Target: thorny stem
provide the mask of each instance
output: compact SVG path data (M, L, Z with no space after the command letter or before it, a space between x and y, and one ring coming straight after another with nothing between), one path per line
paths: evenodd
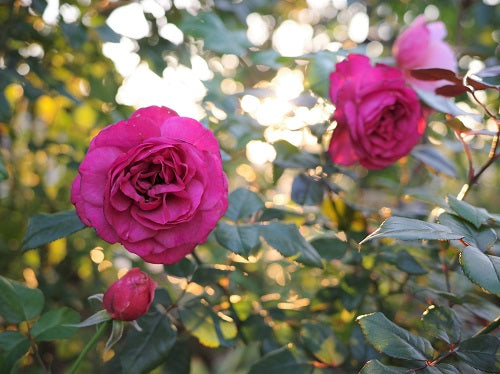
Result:
M72 366L69 372L69 374L74 374L85 357L90 350L95 344L102 334L103 334L107 327L111 322L111 320L110 320L103 323L96 332L92 338L87 344L82 351Z

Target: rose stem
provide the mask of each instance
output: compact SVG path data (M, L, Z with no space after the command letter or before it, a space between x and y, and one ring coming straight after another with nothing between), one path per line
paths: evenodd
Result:
M89 351L95 344L99 338L103 333L108 325L109 325L111 320L110 320L103 323L96 332L92 338L87 344L82 351L72 366L69 372L69 374L74 374L78 368L81 362L85 357Z

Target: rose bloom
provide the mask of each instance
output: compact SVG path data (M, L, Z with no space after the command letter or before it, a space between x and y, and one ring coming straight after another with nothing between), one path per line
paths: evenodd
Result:
M79 174L74 181L71 193L71 199L82 222L95 228L99 236L110 243L119 242L128 250L140 256L147 262L169 264L177 262L193 250L197 244L205 242L209 234L226 210L228 189L227 180L222 168L222 162L218 143L212 132L206 129L196 120L179 116L171 109L154 106L137 110L130 118L104 128L91 142L87 153L78 170Z
M133 321L147 312L153 300L155 291L157 285L148 275L137 268L133 268L127 272L124 276L110 286L104 295L103 300L104 307L112 318L112 319L124 321Z
M343 165L351 165L357 162L369 169L380 169L388 166L409 153L419 140L425 128L425 121L422 115L419 100L414 90L405 85L405 81L402 73L399 69L381 64L371 66L368 57L362 55L350 54L348 58L336 65L336 71L330 74L330 97L336 108L333 118L337 121L337 126L334 131L329 146L328 153L332 162Z
M440 68L457 72L457 62L454 53L451 48L444 40L447 34L445 26L442 22L427 22L425 16L421 15L415 19L411 25L403 32L397 38L393 46L392 52L398 66L404 70L405 78L409 84L415 87L433 92L437 88L451 83L444 80L434 81L425 81L419 80L411 76L410 70L414 69L435 68Z

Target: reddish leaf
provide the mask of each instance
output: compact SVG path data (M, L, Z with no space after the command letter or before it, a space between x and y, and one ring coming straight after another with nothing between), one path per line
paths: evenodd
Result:
M435 91L436 94L448 97L455 97L460 95L470 90L466 87L462 85L444 85L446 86L438 87Z
M429 69L415 69L410 71L411 75L415 78L420 80L429 81L446 80L457 84L461 84L461 81L456 75L453 71L445 69L437 68L431 68Z
M469 76L466 80L467 80L467 84L471 86L476 90L482 90L490 88L500 90L500 86L492 84L489 84L480 80L480 78L478 77Z

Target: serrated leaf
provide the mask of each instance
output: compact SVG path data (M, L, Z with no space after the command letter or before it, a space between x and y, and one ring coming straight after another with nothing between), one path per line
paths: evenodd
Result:
M371 360L364 365L359 374L401 374L408 373L408 368L403 368L391 366L383 365L380 361L376 360Z
M200 12L195 16L187 15L183 16L182 20L178 26L185 33L194 37L203 39L205 48L216 52L234 54L238 56L245 55L251 44L247 39L245 30L231 30L227 28L222 20L213 12Z
M10 373L13 367L19 359L23 357L28 351L30 347L30 342L28 338L23 334L19 332L15 331L4 331L0 333L0 373Z
M41 316L32 327L31 334L36 341L48 341L62 339L66 339L72 336L76 332L78 328L73 326L67 326L70 324L76 324L79 320L79 314L75 311L64 306L63 308L49 311Z
M379 228L360 242L360 245L370 240L382 238L391 238L403 240L444 240L459 239L463 238L463 235L453 233L451 229L446 226L440 224L427 222L415 219L400 217L390 217L385 220Z
M415 259L408 251L402 250L397 253L396 258L396 265L400 270L404 271L409 274L416 275L420 275L428 273Z
M484 251L491 247L497 241L497 236L494 230L488 227L483 227L478 230L471 224L460 217L447 213L442 213L439 217L439 222L448 227L455 233L463 235L463 240L467 243L474 246L483 251Z
M23 240L21 248L22 251L38 247L69 235L86 227L86 225L81 222L74 209L53 214L45 214L43 213L33 216L29 221L27 232Z
M340 366L346 360L348 353L346 348L342 342L337 338L329 326L315 322L306 322L302 324L301 335L306 348L320 361L326 364L334 366Z
M322 268L321 258L314 247L306 241L295 224L287 224L276 222L271 222L268 224L264 224L260 226L260 233L264 238L268 244L274 248L284 256L306 265Z
M310 360L299 350L291 344L270 352L263 357L250 368L249 374L274 374L278 373L297 374L309 374L313 372L314 366Z
M215 236L217 240L221 245L235 253L248 258L251 250L260 246L259 231L259 225L234 225L223 222L220 221L215 232Z
M462 268L466 276L474 283L484 289L496 295L500 295L500 257L488 255L476 248L471 246L467 246L462 251L459 258Z
M124 373L130 373L132 374L149 372L163 362L176 341L177 337L177 333L171 326L168 318L164 315L160 313L147 314L136 320L142 329L142 332L132 328L128 334L123 347L119 353L120 360Z
M423 144L415 146L411 152L412 156L413 156L422 162L427 165L435 171L443 174L453 178L457 178L458 174L455 166L451 160L450 160L437 150L435 146Z
M4 318L7 322L13 323L17 323L31 320L40 314L43 308L44 302L44 294L38 289L32 289L20 283L1 276L0 277L0 316Z
M173 276L186 278L191 276L195 269L196 265L192 261L185 257L177 263L170 265L164 265L164 269L166 273Z
M317 251L322 258L328 260L339 259L343 257L347 251L348 243L336 237L332 236L328 236L324 235L313 238L310 243Z
M264 204L260 197L255 193L245 188L238 188L229 194L228 199L228 208L225 214L225 217L235 222L240 219L246 217L250 216L254 213L265 208Z
M389 356L396 358L411 360L426 361L431 359L434 351L430 342L426 339L410 332L398 326L389 320L380 312L370 314L361 316L356 319L360 325L366 338L376 349Z
M204 299L196 298L184 304L180 307L179 314L184 325L189 332L199 340L201 344L213 348L221 346L227 347L233 345L232 340L237 336L237 329L232 319L220 313L216 313Z
M473 224L475 227L479 229L481 225L485 224L488 220L492 218L490 214L483 208L478 208L466 202L457 199L451 195L447 195L447 201L450 207L454 211L460 216Z
M456 73L450 70L439 68L427 68L423 69L416 69L410 70L410 74L415 78L419 80L430 81L447 80L447 81L459 84L462 83L462 80L456 76Z
M302 205L317 205L321 203L323 199L324 191L324 186L321 179L314 178L305 174L298 174L294 179L292 184L291 193L291 199L296 203Z
M213 265L205 264L198 266L192 276L191 281L197 283L201 285L212 285L218 282L229 275L235 270L235 266L219 265L221 264Z
M500 338L490 335L481 335L464 341L460 345L457 354L462 360L477 369L486 371L487 372L496 373L500 372Z
M456 313L450 308L431 305L423 314L422 318L423 324L427 333L450 344L456 344L460 342L461 338L461 324Z
M433 93L429 91L424 90L413 87L422 101L423 101L430 107L440 112L452 115L452 116L465 115L469 116L480 122L482 118L481 116L473 113L466 112L461 109L450 99Z
M440 373L445 374L461 374L461 372L454 366L450 364L445 364L441 363L436 366Z

